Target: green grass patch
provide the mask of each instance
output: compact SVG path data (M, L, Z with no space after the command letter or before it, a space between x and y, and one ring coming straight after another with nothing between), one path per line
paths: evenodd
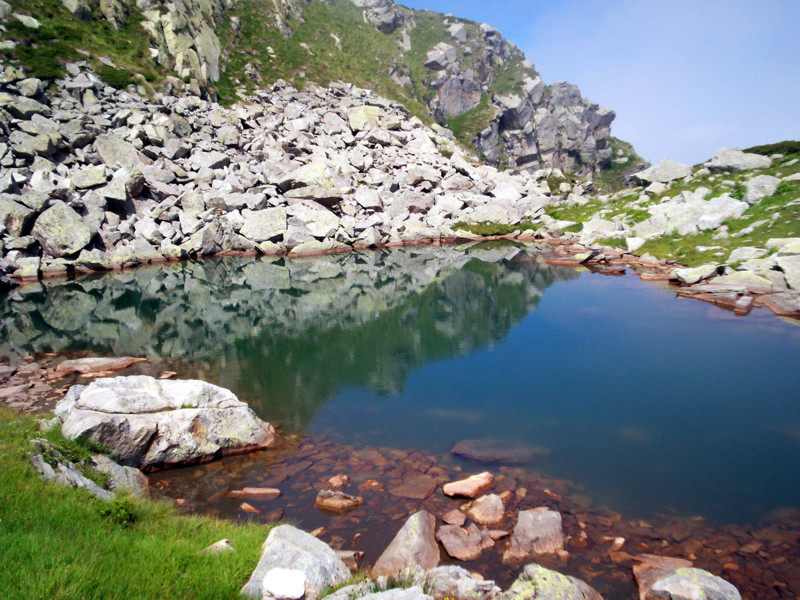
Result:
M596 171L594 181L596 189L602 194L611 194L625 188L627 179L631 173L635 172L646 161L638 155L631 144L614 137L609 137L609 146L612 150L612 159L606 166ZM628 158L627 162L621 163L613 161L622 157Z
M781 142L755 146L745 149L744 152L753 153L769 156L776 154L780 154L787 155L800 153L800 141L792 140L787 140Z
M101 65L96 70L99 77L108 85L117 89L123 89L132 83L133 83L132 74L122 69L119 69L105 65Z
M142 16L132 4L128 6L130 13L126 23L117 30L113 29L100 11L99 6L93 6L90 21L82 21L67 11L59 0L9 0L15 12L33 15L41 24L40 29L29 29L13 19L6 20L4 24L7 31L3 38L15 41L19 44L15 49L4 52L6 58L17 61L27 68L32 76L43 79L50 79L64 76L66 62L85 59L99 69L103 68L97 57L109 57L119 68L114 71L123 71L129 75L140 72L149 83L162 81L168 72L153 62L149 54L150 40L142 26ZM121 73L107 73L103 78L108 84L117 87L125 80ZM78 50L89 53L90 59L83 55Z
M522 94L522 87L526 77L533 79L538 75L535 70L522 65L524 58L521 56L512 56L505 64L495 70L495 76L489 90L497 95Z
M467 146L471 146L472 142L478 134L489 126L494 115L494 110L490 103L490 99L488 95L484 95L479 105L472 109L454 117L447 117L447 124L455 136L458 141Z
M28 463L29 437L43 437L30 417L21 417L8 409L0 409L0 458L3 462L3 475L0 481L0 585L4 598L90 599L177 598L240 599L239 591L256 565L261 545L269 532L262 524L236 524L203 517L180 516L166 503L122 497L111 503L102 503L82 491L44 482ZM235 553L210 556L198 554L201 549L223 538L229 538L236 549Z

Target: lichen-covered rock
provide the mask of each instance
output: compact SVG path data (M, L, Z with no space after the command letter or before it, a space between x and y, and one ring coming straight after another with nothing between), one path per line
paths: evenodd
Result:
M109 486L111 490L126 490L136 495L141 496L145 496L149 484L147 476L139 470L133 467L124 466L120 465L105 455L96 455L92 457L94 469L109 476Z
M54 257L61 257L76 254L90 242L92 237L92 232L77 212L62 201L56 201L36 219L31 234L40 244L46 253Z
M494 581L474 578L466 569L456 566L441 566L427 572L423 581L424 588L428 590L430 594L437 598L452 598L478 600L490 600L501 592L500 588L496 586Z
M123 465L149 469L208 461L217 457L268 447L276 443L276 435L273 428L259 419L247 405L239 401L232 392L205 382L194 380L157 380L146 375L99 379L86 386L73 386L56 407L55 414L63 421L62 432L69 439L85 436L115 453Z
M265 577L272 568L294 569L304 571L307 594L310 590L312 596L317 596L324 588L344 583L350 576L350 571L336 553L328 545L307 533L289 525L282 525L272 529L263 545L258 564L242 590L242 594L254 598L262 598L262 588Z
M706 600L742 600L739 592L733 585L721 578L701 569L687 568L678 568L671 574L656 581L650 588L644 600L695 600L699 598Z
M603 600L601 595L593 588L586 583L574 577L565 575L536 564L531 564L526 566L518 578L507 591L498 596L498 600Z

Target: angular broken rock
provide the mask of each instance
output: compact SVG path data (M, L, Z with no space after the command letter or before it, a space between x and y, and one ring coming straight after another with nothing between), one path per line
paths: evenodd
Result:
M466 517L462 511L458 509L453 509L445 514L442 518L443 522L450 525L462 526L466 522Z
M442 544L447 552L451 557L459 560L468 561L477 559L484 550L494 546L494 541L488 531L484 530L479 530L473 523L465 529L454 525L445 525L440 528L437 533L437 538Z
M61 201L55 201L48 209L41 213L34 224L31 234L40 244L46 253L56 258L75 254L85 247L91 241L92 232L78 213L65 203Z
M451 449L451 453L462 456L480 462L517 463L524 463L538 456L547 456L550 452L545 448L530 446L509 440L487 439L465 440L458 443Z
M537 564L531 564L526 566L522 573L506 592L497 596L497 600L518 600L523 598L533 600L603 600L602 596L593 588L586 583L576 578L547 569Z
M147 358L125 357L114 357L110 358L98 357L88 357L86 358L67 360L63 361L56 366L56 371L69 374L74 373L85 374L108 371L122 370L139 363L146 362Z
M563 549L563 536L561 513L542 507L536 509L520 511L517 524L514 528L511 538L509 547L503 555L503 562L515 562L524 560L538 554L551 554Z
M326 544L307 533L289 525L281 525L272 529L263 546L259 562L250 578L241 591L244 595L255 598L261 598L264 579L269 571L275 568L300 569L305 573L306 590L311 595L317 596L324 588L344 583L350 576L350 571L336 553Z
M71 440L82 435L116 453L122 464L147 470L177 465L207 462L221 456L241 453L273 446L278 439L271 425L260 420L251 409L228 390L199 380L158 380L146 375L98 379L87 386L73 386L56 406L55 413L63 422L62 433Z
M487 471L482 473L474 475L462 480L448 483L443 486L443 490L444 494L451 497L460 496L470 498L474 498L484 490L493 485L494 481L494 476Z
M352 496L340 491L330 490L321 490L318 494L315 501L315 506L320 509L339 512L348 511L360 506L363 502L363 498L358 496Z
M502 499L496 494L482 496L473 502L467 510L467 516L474 521L480 524L493 526L499 524L503 521L505 509Z
M373 576L384 575L394 575L408 568L419 567L426 571L439 565L440 557L439 549L434 535L435 529L435 519L433 515L425 511L420 511L410 516L388 547L379 558L372 570Z

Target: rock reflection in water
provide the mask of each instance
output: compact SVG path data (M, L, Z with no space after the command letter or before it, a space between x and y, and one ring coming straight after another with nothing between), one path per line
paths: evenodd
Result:
M194 376L231 389L262 416L296 432L304 430L322 402L344 387L361 387L385 394L402 388L410 370L432 360L454 357L504 338L510 328L536 306L546 288L554 282L578 277L574 269L545 265L540 247L494 244L466 248L434 247L362 252L294 260L279 258L232 258L172 264L67 281L48 281L15 290L0 305L0 353L21 355L66 350L88 350L101 355L127 355L186 361L182 376Z

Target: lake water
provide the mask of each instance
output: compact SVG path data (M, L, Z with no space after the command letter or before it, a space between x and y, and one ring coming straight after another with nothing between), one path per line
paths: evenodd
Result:
M23 287L0 299L0 355L88 349L93 354L147 356L232 390L262 417L289 433L308 434L342 444L417 450L473 471L484 467L449 456L450 447L463 439L495 438L548 450L519 465L578 483L594 504L642 518L661 511L725 522L746 522L782 506L800 507L800 326L760 309L743 318L700 302L676 298L672 290L631 276L613 277L546 264L541 247L481 246L466 248L431 247L355 253L310 259L232 258L169 265Z

